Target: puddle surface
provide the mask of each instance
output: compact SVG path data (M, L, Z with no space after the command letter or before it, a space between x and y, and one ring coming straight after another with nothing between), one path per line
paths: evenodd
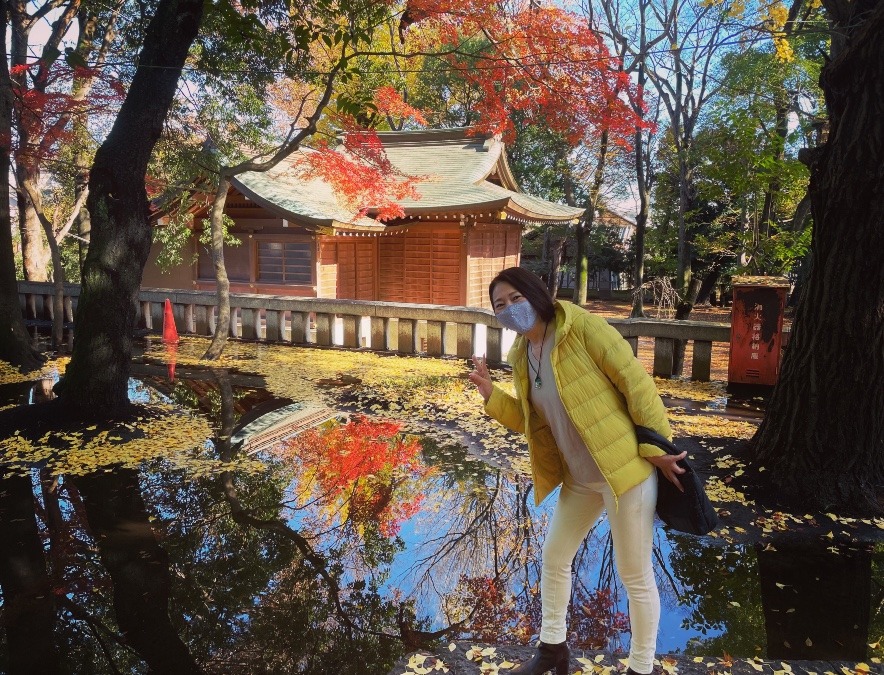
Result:
M3 590L0 672L22 665L34 673L47 663L58 664L55 672L386 673L397 658L454 624L460 627L442 638L525 644L539 631L538 583L543 536L555 499L535 509L529 481L518 473L485 463L458 444L404 434L399 419L383 420L277 398L260 387L260 378L220 371L171 382L162 367L144 366L130 387L133 401L174 403L207 416L216 432L204 449L224 462L248 456L264 461L263 472L216 471L198 478L159 459L136 469L99 470L82 476L53 476L35 467L29 476L4 476L0 482L0 573ZM736 545L656 529L655 566L663 607L657 652L716 656L865 660L884 631L884 548L837 548L815 543L783 549ZM630 642L625 593L615 577L608 525L602 519L577 553L569 629L572 648L626 650ZM3 405L29 405L49 396L46 384L0 388Z

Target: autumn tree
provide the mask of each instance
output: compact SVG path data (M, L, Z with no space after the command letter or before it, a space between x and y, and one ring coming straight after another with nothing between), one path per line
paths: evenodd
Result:
M0 332L0 356L6 361L25 370L32 370L39 362L38 353L30 346L19 303L13 246L9 183L11 164L14 96L12 92L13 86L8 67L8 62L5 58L0 68L0 324L4 327ZM9 4L4 0L0 6L0 35L5 43L8 25Z
M127 95L108 135L97 152L90 173L88 207L92 225L92 236L84 267L73 354L63 382L61 397L67 404L86 409L109 411L120 409L128 403L127 391L136 303L143 269L151 244L145 176L148 163L174 95L181 70L202 19L203 3L195 0L159 0L146 30L137 68Z
M792 326L792 336L763 422L754 439L755 464L766 468L765 474L785 498L821 509L881 513L881 486L884 482L884 348L884 271L879 252L884 249L884 203L879 197L882 185L880 168L884 162L884 135L882 131L884 42L879 38L884 30L884 4L878 0L846 2L824 2L832 30L830 59L820 75L828 116L826 140L820 147L802 153L811 173L809 190L814 226L811 248L812 268Z

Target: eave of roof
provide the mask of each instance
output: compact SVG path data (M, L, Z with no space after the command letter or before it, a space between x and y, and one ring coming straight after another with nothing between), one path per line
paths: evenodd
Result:
M406 217L430 214L495 212L504 213L522 222L539 224L570 221L582 215L585 210L547 201L521 192L507 163L504 145L499 138L465 129L444 129L401 132L379 132L378 137L384 145L387 156L394 168L403 175L424 178L415 184L420 199L406 199L400 202ZM369 209L368 215L355 219L337 200L329 185L319 180L294 179L287 166L264 173L245 173L233 179L234 186L255 202L284 218L318 229L384 230L384 224L371 217L376 211ZM486 180L493 173L504 186Z

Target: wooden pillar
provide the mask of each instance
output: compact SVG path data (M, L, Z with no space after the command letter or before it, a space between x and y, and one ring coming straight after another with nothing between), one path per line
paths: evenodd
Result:
M473 324L457 324L457 350L456 355L460 358L469 358L474 355L473 338Z
M50 320L54 320L54 311L53 296L45 294L41 296L42 304L42 318Z
M638 342L639 338L636 336L630 337L624 338L630 346L632 350L634 356L638 356Z
M196 332L195 327L195 317L194 304L187 304L185 307L183 329L185 333L193 334Z
M152 331L153 325L151 307L151 303L143 301L140 304L141 310L139 320L139 326Z
M427 321L427 354L430 356L441 357L443 353L443 348L442 333L443 323L439 321Z
M71 323L74 321L74 314L72 297L66 294L63 301L64 305L64 321Z
M655 337L653 376L668 378L672 376L674 364L674 339Z
M238 338L240 334L239 329L239 316L240 308L230 307L230 326L229 335L234 338Z
M212 307L201 305L197 305L194 309L194 330L197 335L206 336L211 334L209 323L209 318Z
M264 339L270 342L280 342L284 341L284 337L283 312L276 310L266 310L265 316L266 318L266 326Z
M375 351L386 351L390 349L388 342L388 337L389 319L384 317L379 317L373 316L371 319L371 333L370 337L371 343L371 349Z
M490 326L486 327L486 358L489 363L502 363L502 347L501 343L502 335L502 329Z
M293 311L290 314L290 341L294 344L304 344L307 342L306 335L307 322L305 313Z
M25 319L37 319L36 300L36 295L28 293L25 296L25 304L26 308L25 313Z
M316 313L316 331L317 345L324 346L332 346L332 331L333 315L326 313Z
M361 317L353 315L342 315L343 327L343 346L350 348L360 348Z
M164 304L160 302L150 302L150 310L152 322L151 327L152 331L156 333L162 333L163 328L164 310Z
M415 354L415 336L416 320L410 319L403 319L401 317L398 321L398 339L397 352L407 354Z
M711 375L712 341L693 340L693 346L692 369L691 379L697 381L709 382Z

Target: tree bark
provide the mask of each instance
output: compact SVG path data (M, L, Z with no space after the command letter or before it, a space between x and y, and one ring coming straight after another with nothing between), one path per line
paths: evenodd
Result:
M34 501L30 478L10 476L0 469L0 580L4 601L4 619L10 673L47 674L60 672L54 634L56 615L54 599L34 510Z
M0 332L0 359L19 367L25 372L36 368L39 363L37 355L30 345L29 337L24 325L18 293L11 227L10 198L9 182L11 165L11 148L13 107L12 84L8 68L8 61L4 58L0 70L0 326L4 327ZM6 45L8 18L8 5L5 1L0 4L2 11L0 18L0 37Z
M826 143L811 155L810 191L814 224L811 271L793 323L791 340L763 422L755 437L755 463L765 468L782 496L801 505L842 512L882 512L881 486L884 481L884 325L884 267L879 256L884 247L884 206L881 168L884 164L884 40L884 1L864 0L852 3L825 3L837 33L845 39L832 44L840 52L824 69L820 78L830 117L830 131Z
M149 521L149 516L141 496L137 471L126 469L110 474L92 474L76 479L77 487L83 499L90 533L96 542L102 562L112 579L114 610L118 625L127 642L144 660L154 673L201 673L200 669L173 627L168 614L168 604L171 585L168 554L157 542Z
M577 245L575 278L574 303L580 305L586 304L587 298L588 274L588 239L592 229L599 204L608 154L609 140L609 130L604 130L601 135L598 156L592 184L590 188L587 208L583 218L579 220L576 226L576 241Z
M639 209L636 215L636 224L634 240L634 254L635 258L633 274L633 303L630 318L641 318L645 316L644 309L644 293L641 289L644 282L644 270L645 238L650 209L649 184L646 162L649 158L645 157L643 132L640 128L635 134L635 149L634 153L637 185L639 198ZM640 86L644 86L643 65L639 70L639 80Z
M212 342L202 358L206 360L216 360L220 357L226 343L230 330L230 303L229 292L230 286L224 259L224 237L223 218L227 195L230 187L230 179L221 171L211 212L212 257L215 273L217 292L217 304L218 314Z
M718 283L721 277L721 272L724 261L719 258L712 263L709 270L699 286L695 304L696 305L704 304L709 301L711 292Z
M695 276L691 276L687 288L676 309L675 320L685 320L689 318L697 299L700 288L701 282L699 278ZM683 375L684 364L687 340L674 339L673 372L674 377Z
M53 225L40 208L35 207L34 212L40 223L49 246L51 258L53 277L53 294L52 298L53 318L51 341L53 349L59 350L63 343L64 303L64 273L59 246L55 234ZM33 184L26 182L21 185L20 191L33 206L40 203L38 192Z
M549 250L549 277L547 285L552 298L556 298L559 288L559 280L564 244L564 239L558 237L551 242Z
M148 222L148 202L145 185L147 164L174 96L183 64L200 25L204 4L199 0L161 0L147 29L138 67L128 93L109 135L97 152L90 173L88 207L92 225L91 244L85 260L73 354L61 388L61 396L67 403L81 407L102 410L120 409L126 405L136 303L143 269L151 246L151 228Z
M48 244L44 239L43 231L37 213L38 206L20 192L17 197L17 208L22 247L22 257L24 276L27 281L45 282L49 280L49 274L51 254ZM18 185L28 181L39 180L39 172L22 164L16 171Z

